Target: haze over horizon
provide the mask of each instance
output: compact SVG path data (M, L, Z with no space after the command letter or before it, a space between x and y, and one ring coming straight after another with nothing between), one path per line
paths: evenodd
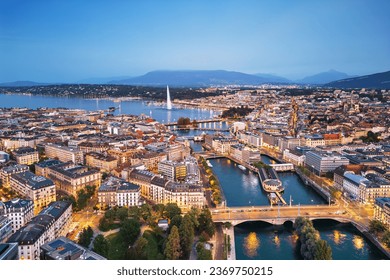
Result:
M94 77L137 76L156 70L215 70L219 69L249 73L269 73L295 80L332 69L352 75L362 75L390 70L390 35L390 19L387 14L390 9L390 2L385 0L364 1L331 0L324 2L304 0L298 1L257 1L253 0L237 1L226 0L208 1L118 1L31 1L23 0L17 1L5 0L0 2L0 82L27 80L42 82L73 82Z

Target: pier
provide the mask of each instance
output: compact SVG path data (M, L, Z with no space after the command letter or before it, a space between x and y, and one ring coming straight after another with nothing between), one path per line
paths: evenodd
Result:
M280 193L284 191L284 188L280 179L279 179L275 169L271 168L268 168L262 167L258 169L258 174L263 190L269 193L269 198L271 206L275 204L279 204L280 203L284 205L288 204L287 203L283 198Z

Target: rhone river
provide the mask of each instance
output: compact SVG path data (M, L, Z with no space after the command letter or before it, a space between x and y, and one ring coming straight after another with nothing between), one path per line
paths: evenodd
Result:
M274 226L264 222L246 222L234 227L235 237L236 258L240 260L254 259L277 260L296 260L301 259L297 238L294 234L291 222L281 226ZM270 205L269 204L266 194L262 189L257 174L239 169L235 163L227 159L217 159L209 161L212 163L214 172L218 177L226 198L228 206ZM314 221L314 225L319 232L322 238L327 241L332 248L333 255L333 259L346 260L361 260L382 259L386 257L356 229L352 225L346 224L342 224L332 220L324 220L320 221ZM283 196L288 203L291 194L292 199L292 204L322 204L326 203L322 198L309 187L304 184L295 173L288 172L278 174L286 189ZM263 156L263 161L269 163L270 158Z

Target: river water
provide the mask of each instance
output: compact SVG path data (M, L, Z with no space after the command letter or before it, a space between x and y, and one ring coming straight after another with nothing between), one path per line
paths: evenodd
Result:
M287 223L281 226L274 226L264 222L246 222L234 227L235 237L236 258L241 260L254 259L279 260L294 260L301 259L297 238L293 232L292 223ZM257 175L251 172L244 172L236 166L237 164L227 159L217 159L209 161L212 163L214 172L218 177L226 198L228 206L270 205L269 204L266 194L262 189ZM332 248L333 255L333 259L350 260L360 260L383 259L384 257L380 251L371 243L355 228L348 224L343 224L330 220L324 220L322 221L314 221L314 225L320 233L322 239L326 240ZM286 189L283 196L288 203L289 201L289 196L292 195L292 204L322 204L326 203L322 198L309 187L305 186L304 184L295 173L287 172L289 173L278 173ZM263 157L263 161L268 163L272 160L267 157Z

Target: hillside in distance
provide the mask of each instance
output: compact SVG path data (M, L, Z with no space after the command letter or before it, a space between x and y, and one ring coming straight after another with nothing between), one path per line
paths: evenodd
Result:
M367 88L386 89L390 89L390 71L379 73L378 73L351 78L334 81L327 84L325 86L329 87L342 88Z
M13 81L15 82L10 82L0 83L0 87L25 87L36 86L49 85L49 83L42 83L30 81Z
M153 71L141 76L128 79L111 81L110 83L115 84L140 85L159 86L167 85L178 86L189 86L200 87L216 85L258 85L266 83L270 83L271 78L263 77L234 71L216 70L179 70L177 71Z
M300 80L296 81L297 83L306 84L315 84L319 85L328 83L334 81L354 77L347 74L334 70L330 70L328 71L319 73L314 75L308 76Z

